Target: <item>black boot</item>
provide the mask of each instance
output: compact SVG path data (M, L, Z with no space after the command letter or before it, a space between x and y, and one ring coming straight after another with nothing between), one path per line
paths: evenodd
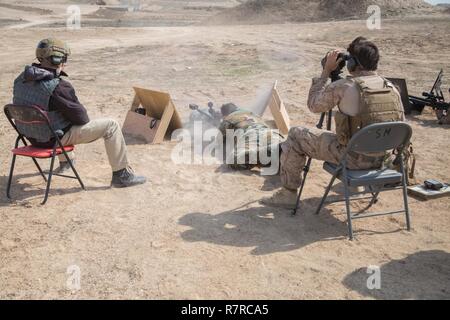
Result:
M128 187L140 184L144 184L147 180L144 176L139 176L135 175L131 168L126 168L121 170L113 172L112 180L111 182L111 186L117 188L121 188Z

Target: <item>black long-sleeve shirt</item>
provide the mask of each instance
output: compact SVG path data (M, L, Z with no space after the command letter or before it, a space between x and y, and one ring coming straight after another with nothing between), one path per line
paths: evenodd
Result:
M71 83L63 79L61 79L59 84L55 89L50 99L49 104L49 111L59 111L66 119L70 121L72 125L82 125L86 124L90 121L86 109L80 102ZM63 71L59 76L68 76Z

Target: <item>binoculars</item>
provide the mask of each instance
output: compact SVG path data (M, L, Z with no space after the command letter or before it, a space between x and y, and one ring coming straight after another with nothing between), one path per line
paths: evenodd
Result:
M330 79L331 77L332 81L336 81L340 79L341 78L340 75L342 72L342 70L345 66L347 61L351 59L351 56L347 53L340 52L337 58L337 60L341 59L341 61L336 69L330 74ZM324 69L327 59L327 55L321 60L321 64Z
M342 59L337 69L333 71L335 71L342 70L345 66L347 61L351 59L351 57L348 53L344 53L342 52L338 54L337 60ZM327 59L327 55L321 60L321 64L324 69Z

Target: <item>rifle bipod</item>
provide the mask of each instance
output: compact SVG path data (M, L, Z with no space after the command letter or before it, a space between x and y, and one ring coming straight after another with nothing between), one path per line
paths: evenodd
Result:
M303 169L303 177L299 192L297 198L296 205L292 213L292 215L296 216L299 207L300 205L301 197L306 181L306 179L310 170L310 167L312 162L312 158L308 157L306 164ZM319 129L323 129L323 124L325 120L325 117L327 117L327 130L331 132L332 110L330 110L330 111L322 113L319 122L316 127Z

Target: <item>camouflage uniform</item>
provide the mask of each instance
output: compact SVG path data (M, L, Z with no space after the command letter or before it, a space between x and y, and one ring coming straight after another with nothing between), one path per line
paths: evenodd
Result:
M227 130L233 130L236 134L238 130L242 130L238 136L238 139L243 142L243 148L237 150L235 149L232 154L226 154L226 163L236 169L249 169L260 164L259 154L264 147L267 151L267 156L271 156L272 149L277 147L281 142L282 137L276 132L267 126L267 125L261 118L256 116L250 112L242 109L241 109L224 117L219 129L222 134L224 143L224 151L226 151L226 146ZM257 160L255 163L250 163L251 158Z
M302 171L306 163L306 158L311 157L315 159L330 162L335 164L339 163L345 150L345 146L341 145L338 141L336 134L329 131L315 128L311 129L300 127L295 127L290 130L287 141L282 144L280 175L284 187L291 190L295 190L301 185L302 179ZM309 94L308 102L308 106L311 111L315 113L327 112L337 106L344 113L351 116L357 115L359 111L359 95L351 76L327 85L328 78L314 78ZM384 155L366 155L354 153L350 153L347 161L348 169L367 169L380 167L383 162ZM361 72L354 77L368 77L375 82L383 79L374 72ZM348 90L355 91L348 94Z
M302 179L301 173L306 163L306 157L311 157L315 159L329 162L337 164L341 159L345 149L337 140L337 135L329 131L315 128L310 129L301 127L293 127L289 132L287 141L282 144L282 152L280 160L281 164L280 173L281 179L284 187L288 189L295 190L301 185ZM369 169L375 167L380 167L383 161L383 157L371 157L366 155L354 153L350 153L347 159L347 165L349 169Z

